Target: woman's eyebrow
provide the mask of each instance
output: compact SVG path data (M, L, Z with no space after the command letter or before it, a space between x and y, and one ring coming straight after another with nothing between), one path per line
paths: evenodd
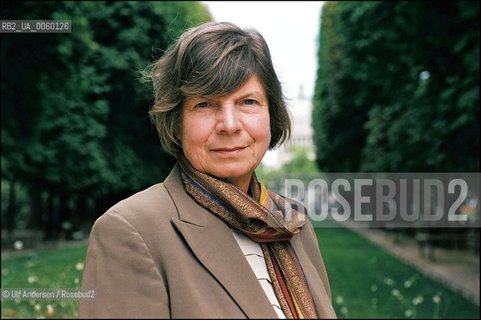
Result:
M264 95L261 91L253 90L254 91L249 91L245 93L238 97L238 99L241 99L246 98L250 96L261 97L261 98L265 98L265 93Z

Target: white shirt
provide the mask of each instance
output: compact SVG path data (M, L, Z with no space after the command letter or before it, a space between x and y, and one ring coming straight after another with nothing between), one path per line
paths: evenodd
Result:
M250 239L244 234L241 232L236 230L232 230L235 238L248 262L255 274L265 293L272 305L279 319L286 319L279 302L274 291L271 279L268 272L263 251L258 243Z

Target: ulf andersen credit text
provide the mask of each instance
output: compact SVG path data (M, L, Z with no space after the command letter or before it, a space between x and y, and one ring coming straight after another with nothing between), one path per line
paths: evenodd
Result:
M1 288L1 296L2 300L47 300L70 299L91 299L95 298L95 290L86 290L63 288Z

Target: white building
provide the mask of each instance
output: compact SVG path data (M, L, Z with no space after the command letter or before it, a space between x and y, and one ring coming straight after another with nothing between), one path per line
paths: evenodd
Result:
M306 98L301 87L300 92L297 98L291 101L288 101L288 109L291 117L292 123L291 139L275 150L268 151L262 163L267 169L278 169L286 162L293 158L292 151L294 147L307 147L309 159L313 160L315 156L313 138L313 131L311 123L312 117L312 103L310 99Z

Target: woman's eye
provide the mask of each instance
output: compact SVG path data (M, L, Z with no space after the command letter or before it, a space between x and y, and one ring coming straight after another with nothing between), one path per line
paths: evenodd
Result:
M205 108L209 106L210 104L207 102L202 102L197 104L196 103L195 108Z
M257 101L253 99L246 99L244 103L247 105L253 105L257 103Z

